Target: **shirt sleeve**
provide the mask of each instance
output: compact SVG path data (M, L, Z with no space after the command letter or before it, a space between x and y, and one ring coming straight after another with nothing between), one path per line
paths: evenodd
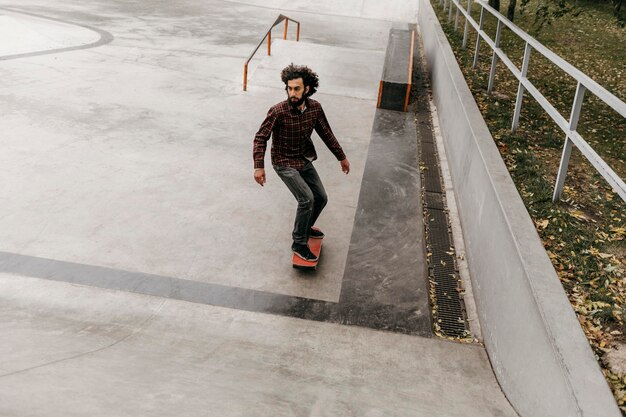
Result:
M268 113L255 136L253 143L253 150L254 168L264 168L264 158L267 146L267 142L270 138L276 121L276 113L273 108L268 111Z
M342 148L334 135L322 108L320 106L320 114L315 125L315 130L326 145L339 161L346 159L346 156L343 151Z

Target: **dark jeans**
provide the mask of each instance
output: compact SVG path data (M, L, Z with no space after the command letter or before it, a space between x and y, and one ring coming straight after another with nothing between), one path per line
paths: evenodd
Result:
M312 163L307 161L303 169L299 171L293 168L277 166L273 166L276 172L297 200L298 204L292 236L295 243L302 244L307 244L311 227L314 225L321 212L327 203L327 196L322 183Z

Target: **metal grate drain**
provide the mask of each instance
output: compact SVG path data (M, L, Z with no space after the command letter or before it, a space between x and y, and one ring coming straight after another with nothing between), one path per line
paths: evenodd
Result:
M429 272L431 284L431 294L434 299L435 306L434 313L436 325L436 329L446 336L461 338L467 336L467 328L464 311L460 294L461 289L455 262L455 255L449 231L447 215L443 208L443 195L440 196L441 205L437 204L436 208L427 202L426 196L433 193L426 191L424 201L426 239L429 252ZM427 199L435 199L431 196Z
M429 275L436 333L449 337L460 338L469 336L464 305L461 295L462 287L456 265L454 249L450 232L448 215L446 211L444 191L442 184L436 147L434 139L428 101L427 82L422 69L419 65L414 72L414 87L416 91L416 123L418 134L419 161L422 182L424 219L428 252Z
M444 210L444 206L443 197L441 193L427 192L424 193L424 199L426 207L427 208L439 210Z

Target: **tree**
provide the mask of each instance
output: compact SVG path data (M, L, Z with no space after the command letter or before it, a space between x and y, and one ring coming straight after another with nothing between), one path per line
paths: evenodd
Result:
M571 13L577 16L580 12L580 10L576 4L569 4L568 0L542 0L536 10L533 25L532 24L531 34L538 34L546 25L549 26L556 20L566 15ZM527 4L529 0L521 0Z
M488 3L488 4L499 12L500 10L500 0L489 0Z
M511 21L515 20L514 19L515 8L516 6L517 0L510 0L509 5L507 11L507 18ZM618 0L621 1L623 0Z
M623 1L624 0L613 0L613 8L614 14L617 19L618 24L622 27L626 26L626 13L623 13L622 7Z

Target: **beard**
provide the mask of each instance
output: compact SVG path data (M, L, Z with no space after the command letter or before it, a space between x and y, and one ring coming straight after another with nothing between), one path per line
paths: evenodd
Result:
M303 104L306 98L304 95L298 100L294 100L294 98L289 98L289 102L290 104L293 108L297 108Z

